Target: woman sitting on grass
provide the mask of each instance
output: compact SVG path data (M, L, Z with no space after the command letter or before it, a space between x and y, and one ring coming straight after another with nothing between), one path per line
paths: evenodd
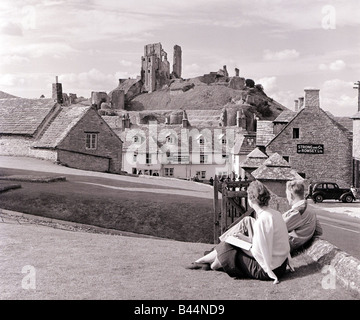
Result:
M251 230L247 236L247 240L252 243L251 248L247 250L231 245L224 241L219 244L209 253L196 261L186 268L190 269L210 269L224 271L231 277L242 278L252 278L262 280L269 280L273 279L275 283L279 283L278 279L285 273L290 250L287 228L280 212L268 207L270 198L270 194L266 187L259 181L253 181L248 188L248 201L250 206L255 210L257 219L247 217L247 228ZM244 240L244 235L239 234Z

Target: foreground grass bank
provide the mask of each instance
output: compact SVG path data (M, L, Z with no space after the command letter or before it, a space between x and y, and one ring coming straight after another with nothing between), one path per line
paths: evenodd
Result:
M183 241L211 243L213 239L212 212L212 201L208 199L196 198L171 193L171 188L165 188L169 193L153 193L151 186L138 183L132 183L121 181L107 181L103 178L74 176L65 174L67 180L48 183L21 182L21 188L5 192L0 194L1 207L5 209L53 218L143 234ZM40 175L39 173L26 170L8 169L0 169L0 175L4 176L13 175ZM142 188L148 188L148 192L140 192L115 189L122 187ZM111 188L104 187L107 183Z

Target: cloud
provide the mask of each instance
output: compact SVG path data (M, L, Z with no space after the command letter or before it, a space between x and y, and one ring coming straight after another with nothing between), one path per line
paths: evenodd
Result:
M20 86L24 85L26 81L25 78L12 74L3 74L1 75L0 76L0 86L9 87Z
M62 84L65 92L79 92L81 95L88 96L90 95L91 91L104 91L108 92L114 89L118 84L118 79L136 78L137 75L127 72L105 73L95 68L93 68L88 71L79 73L67 73L59 75L59 80Z
M134 65L133 62L122 59L120 62L120 65L126 67L130 67Z
M17 55L3 55L1 59L1 64L6 65L17 65L27 63L31 62L29 58Z
M346 67L346 63L342 60L337 60L328 64L321 64L319 65L319 69L323 71L327 70L334 71L340 71L345 69Z
M351 116L356 113L357 109L357 92L353 88L353 82L347 81L340 79L333 79L325 81L321 87L320 93L321 97L321 107L325 110L330 111L333 115L338 116Z
M277 78L274 76L270 77L264 77L257 80L256 79L256 84L261 84L263 87L265 92L271 94L269 93L273 93L277 88L278 90L277 82Z
M294 49L287 49L280 51L275 52L267 49L263 51L263 59L267 61L285 61L297 59L300 55L298 51Z
M32 43L15 45L10 48L6 48L0 49L0 54L4 56L6 52L8 56L17 56L27 58L42 58L46 56L57 57L66 57L66 55L70 53L74 53L79 52L68 44L60 42L54 42L52 43Z
M3 34L13 36L23 36L23 31L21 25L16 23L10 22L6 22L2 24L0 31Z

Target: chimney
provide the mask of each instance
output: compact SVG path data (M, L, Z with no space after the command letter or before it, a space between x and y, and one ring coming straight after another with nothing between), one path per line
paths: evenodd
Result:
M304 97L300 97L298 98L299 102L298 110L301 110L303 108L304 104Z
M240 127L245 130L247 129L246 126L246 117L242 109L238 111L237 112L237 127Z
M128 112L125 117L125 113L122 117L122 130L124 130L130 128L130 123L131 125L130 120Z
M235 76L238 77L239 77L239 71L241 71L237 68L235 68Z
M305 96L304 107L307 108L320 108L319 93L320 90L318 89L305 89Z
M63 103L63 97L62 88L62 84L60 83L58 83L58 76L56 76L55 79L55 83L52 84L52 99L58 103L61 104Z
M294 100L295 104L294 106L295 108L295 112L298 112L299 110L299 100Z
M183 110L182 126L183 128L187 128L188 126L188 122L187 115L185 110Z

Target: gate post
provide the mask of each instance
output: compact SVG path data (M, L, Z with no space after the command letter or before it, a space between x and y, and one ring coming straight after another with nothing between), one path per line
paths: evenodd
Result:
M215 174L215 177L213 187L214 195L213 199L214 215L214 244L218 244L219 242L218 236L219 237L220 236L219 229L219 203L218 194L219 190L218 189L219 184L218 183L218 178Z

